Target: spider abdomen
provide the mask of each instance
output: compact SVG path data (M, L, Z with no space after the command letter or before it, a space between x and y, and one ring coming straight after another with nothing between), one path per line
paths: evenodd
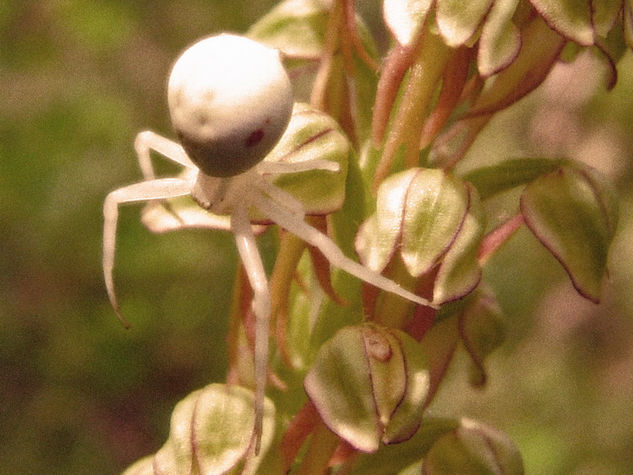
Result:
M221 34L200 40L185 51L173 65L168 84L168 101L172 123L188 155L204 173L211 176L224 177L237 175L249 169L262 160L275 145L287 127L292 112L293 100L292 86L277 51L247 38L229 34Z

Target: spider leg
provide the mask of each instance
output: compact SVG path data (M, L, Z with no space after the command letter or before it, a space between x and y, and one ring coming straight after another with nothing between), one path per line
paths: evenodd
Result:
M187 168L197 169L195 165L189 158L181 145L173 141L151 131L144 131L137 134L134 144L141 170L146 180L151 180L155 178L155 175L150 156L150 151L153 150L159 153L165 157Z
M235 237L236 245L254 295L252 305L255 316L255 347L254 364L255 386L255 421L253 435L255 439L255 455L259 452L261 443L265 390L267 379L269 325L271 310L271 299L268 281L256 243L248 216L248 210L246 206L236 206L231 216L231 227Z
M306 213L302 202L289 193L274 185L267 180L262 178L261 180L258 180L257 186L259 190L270 196L274 201L280 204L294 214L303 219Z
M267 161L261 162L258 166L258 170L260 173L281 174L285 174L316 170L322 170L334 172L338 172L340 169L340 165L336 162L323 159L312 159L299 162L265 162Z
M176 178L165 178L137 183L115 190L108 194L104 202L103 261L104 278L109 299L113 307L123 324L128 328L129 325L122 315L116 296L114 288L113 271L115 257L116 231L118 216L118 205L125 203L162 199L190 194L191 185L189 181Z
M358 278L372 285L424 306L436 307L433 303L401 287L391 280L348 258L330 238L305 222L276 203L261 196L252 203L275 223L291 232L310 244L318 248L333 265Z

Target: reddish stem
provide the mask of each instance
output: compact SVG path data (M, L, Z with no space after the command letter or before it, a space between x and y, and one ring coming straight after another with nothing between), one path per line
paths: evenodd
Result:
M525 223L523 215L520 213L505 222L485 236L480 246L478 257L480 265L484 265L488 260L507 240L511 238L518 229Z
M424 148L429 145L446 122L460 100L465 87L468 75L468 68L471 56L471 49L465 47L461 47L455 51L454 55L449 61L443 75L443 82L441 91L435 108L425 122L422 133L420 143L420 149Z
M309 400L296 414L290 422L282 438L280 447L284 464L284 474L289 470L303 444L307 438L314 430L320 420L316 407Z

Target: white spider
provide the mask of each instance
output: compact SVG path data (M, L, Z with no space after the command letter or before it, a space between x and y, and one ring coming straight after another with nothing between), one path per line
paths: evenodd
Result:
M296 163L263 161L287 128L293 108L292 88L278 52L244 37L224 34L202 39L184 52L173 66L168 83L168 103L172 122L182 145L149 131L141 132L136 138L135 147L145 181L120 188L108 194L104 204L103 267L108 296L116 312L125 324L114 290L113 275L118 204L165 199L189 195L203 208L216 215L228 216L240 256L253 291L252 307L255 317L255 421L254 432L256 452L260 443L264 394L267 376L269 325L271 302L268 282L256 244L249 213L253 207L262 215L320 250L333 265L375 286L422 305L431 305L428 301L403 289L394 282L346 257L331 239L304 221L305 210L301 201L271 183L275 175L313 170L326 170L335 174L339 169L339 163L321 159L314 159ZM150 157L150 149L185 167L185 172L177 177L155 179Z

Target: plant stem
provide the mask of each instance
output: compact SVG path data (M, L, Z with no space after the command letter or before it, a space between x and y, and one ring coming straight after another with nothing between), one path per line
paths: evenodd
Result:
M524 223L523 215L519 213L492 231L484 237L480 246L478 258L480 265L484 265L488 260L507 240L511 238L514 234Z
M434 96L437 84L441 78L447 62L453 50L446 45L440 36L433 33L425 27L417 58L410 69L408 82L392 125L386 140L382 157L375 174L373 184L374 193L382 181L388 176L395 157L401 146L405 146L405 162L407 167L412 167L418 165L420 135L426 116L427 110Z
M310 440L308 450L297 472L297 475L321 475L327 472L330 460L340 441L339 437L329 430L323 422L319 422L314 431Z
M292 359L289 353L286 336L286 332L288 324L288 302L291 284L296 272L297 266L306 247L306 243L291 233L283 233L280 239L280 244L274 267L270 279L270 283L272 310L271 315L275 322L275 337L278 348L285 363L292 368Z

